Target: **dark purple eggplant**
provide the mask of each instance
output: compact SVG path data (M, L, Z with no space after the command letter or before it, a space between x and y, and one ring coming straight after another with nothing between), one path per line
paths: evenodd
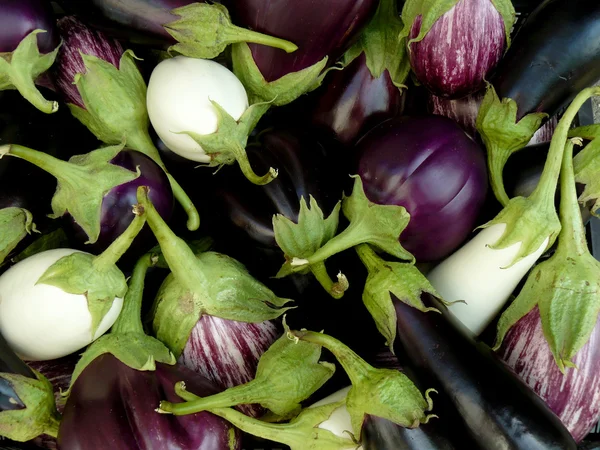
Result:
M341 142L346 145L351 145L366 132L371 128L387 119L402 114L405 96L393 83L387 70L378 79L372 76L366 64L366 57L364 52L341 71L334 71L319 90L310 96L315 100L314 110L311 114L312 121L316 126L321 127L331 133Z
M264 78L269 82L279 79L285 75L302 70L314 65L327 56L331 65L352 44L352 40L366 23L375 11L378 2L374 0L356 0L351 2L344 0L306 0L300 5L294 0L228 0L223 2L230 10L234 23L273 36L289 40L298 46L298 50L289 55L278 49L254 44L250 45L253 58Z
M409 224L401 236L402 245L420 261L434 261L445 257L462 243L472 230L487 191L487 178L483 151L454 121L440 116L404 117L390 120L374 128L357 143L358 173L362 178L366 195L374 203L404 206L411 216Z
M393 346L402 366L410 369L422 384L436 389L438 393L434 398L437 413L458 438L466 436L477 443L466 448L479 448L487 450L506 449L549 450L573 450L577 448L568 431L538 396L531 390L483 344L473 341L465 327L454 318L445 306L431 296L422 296L427 306L438 308L442 313L424 313L399 301L394 301L397 318L397 336Z
M537 393L560 419L578 442L584 438L596 424L600 418L600 376L597 363L600 358L600 326L596 325L588 341L574 357L573 361L577 368L569 369L564 375L558 367L543 332L539 309L536 307L512 327L503 342L498 354L532 390Z
M417 79L435 95L452 98L459 98L473 93L484 87L487 76L495 67L503 55L511 25L505 23L495 4L490 0L460 0L438 18L429 29L422 30L423 15L419 14L414 18L410 8L421 0L407 0L403 10L403 17L409 27L407 46L412 69ZM426 10L425 17L432 19Z
M593 0L546 0L530 14L518 30L509 51L503 58L491 80L500 98L510 98L517 103L517 120L530 113L541 112L552 116L565 106L583 89L594 84L600 77L600 47L597 43L600 32L600 3Z
M30 33L37 29L46 30L46 33L42 33L37 36L38 47L41 53L48 53L54 50L60 42L60 39L56 29L55 22L51 5L47 0L0 0L0 9L2 13L0 16L0 53L5 53L14 51L22 40Z

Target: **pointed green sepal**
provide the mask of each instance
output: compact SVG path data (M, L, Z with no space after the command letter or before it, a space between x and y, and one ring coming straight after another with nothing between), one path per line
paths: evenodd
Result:
M543 119L548 114L542 113L536 113L528 114L517 122L517 105L515 101L509 98L499 99L493 86L488 85L487 91L480 107L476 122L476 126L487 150L490 182L496 197L504 207L508 204L509 198L506 192L503 181L503 169L510 156L515 152L526 146L540 126Z
M346 399L346 406L350 415L353 429L355 436L360 438L363 422L367 414L377 416L391 421L403 427L414 428L436 416L427 414L432 408L432 402L429 393L434 390L427 390L424 396L408 377L398 370L384 369L376 369L362 359L348 347L338 340L325 334L302 330L303 331L288 331L290 337L314 343L322 346L331 352L342 366L351 380L352 384Z
M100 227L102 203L106 194L115 187L136 179L140 174L109 163L123 149L124 145L120 144L114 146L104 147L86 154L73 156L68 162L57 159L45 153L17 145L8 145L0 147L0 156L6 155L24 159L44 170L57 178L57 188L51 202L53 213L50 217L57 218L69 213L75 221L84 231L88 237L87 243L95 243L100 233Z
M591 208L592 214L599 216L600 202L600 138L600 124L580 127L570 130L569 137L579 137L591 141L574 158L575 181L585 186L579 198L579 202L584 205L592 204Z
M220 393L207 397L197 397L192 400L180 403L161 402L159 409L163 412L169 412L176 415L185 415L218 408L231 407L243 404L259 404L273 413L281 417L294 417L301 411L301 403L314 393L328 381L335 372L335 366L331 363L319 361L321 354L321 347L308 342L297 342L290 339L284 334L262 355L259 361L255 378L250 382L230 388Z
M439 298L440 296L419 269L412 264L386 261L380 258L368 245L364 244L355 248L368 271L368 275L363 292L363 301L375 322L379 331L386 340L386 344L393 354L393 345L396 336L397 322L395 309L393 303L392 296L405 303L424 312L432 311L441 312L435 308L429 308L425 306L421 299L422 294L427 293Z
M15 207L0 209L0 263L4 262L5 258L11 253L22 239L33 232L37 232L31 213L26 209Z
M69 239L63 228L58 228L53 231L41 235L31 244L22 251L10 259L10 263L15 264L29 257L41 252L61 248L69 248Z
M28 34L19 44L13 52L9 53L0 53L0 90L16 89L27 100L38 109L47 114L53 113L57 111L59 106L58 102L46 100L35 85L35 81L37 77L48 70L53 65L60 46L51 52L43 55L39 52L37 40L37 34L47 32L43 30L37 29Z
M56 438L58 431L59 415L56 410L55 399L52 385L41 373L33 371L37 378L31 378L20 375L7 373L0 373L0 384L7 385L16 395L14 402L19 404L18 408L0 411L0 435L18 442L26 442L42 434L47 434ZM24 405L24 408L19 405Z
M273 106L283 106L292 102L301 96L319 87L323 80L324 72L328 61L328 57L301 71L291 73L271 82L267 82L254 61L251 50L247 44L242 43L232 45L233 72L240 80L248 92L251 103L268 102L273 101Z
M249 135L261 118L271 106L271 102L256 103L250 106L237 121L215 101L211 100L218 119L218 127L216 132L206 135L202 135L188 131L178 133L188 135L201 146L203 151L211 157L209 167L219 167L237 162L240 168L248 180L257 185L263 185L267 184L277 177L277 170L271 167L265 175L258 176L252 169L245 150Z
M205 59L214 59L223 52L228 45L241 42L249 42L278 48L290 53L297 50L297 46L288 41L239 27L232 24L229 12L225 6L217 3L194 3L172 10L170 13L180 18L164 25L168 33L178 42L169 48L169 52L175 52L190 57Z
M343 407L344 400L337 402L317 407L310 407L305 409L296 417L288 423L270 423L251 418L233 409L227 408L216 408L210 412L228 421L233 425L246 433L265 439L287 445L292 450L349 450L356 449L360 446L351 436L347 438L338 436L328 430L319 428L320 424L328 420L336 409Z

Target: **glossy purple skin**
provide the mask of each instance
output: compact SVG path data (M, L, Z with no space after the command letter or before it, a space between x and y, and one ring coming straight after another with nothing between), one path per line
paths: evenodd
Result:
M246 27L273 36L292 41L299 49L289 55L282 50L260 45L251 44L252 55L260 71L267 81L274 81L289 73L296 72L311 66L328 56L330 65L351 45L353 39L373 15L379 2L375 0L289 0L228 0L221 2L227 6L236 25Z
M387 70L377 79L372 76L366 64L366 57L363 53L342 71L335 71L328 76L325 83L320 89L312 117L313 123L328 130L341 142L346 145L352 144L372 127L390 118L401 114L404 106L404 97L398 88L394 86Z
M47 33L40 33L37 37L38 43L38 47L41 53L48 53L54 50L59 43L60 39L55 24L55 20L52 9L48 1L44 0L0 0L0 53L11 52L15 50L20 42L30 33L37 29L47 30Z
M577 442L583 439L597 423L600 418L600 320L596 326L589 340L575 356L573 360L578 369L567 369L565 376L558 369L543 333L539 309L536 307L512 327L505 338L502 346L498 353L505 362L519 375L522 380L540 396L554 413L558 416Z
M119 42L107 36L103 33L89 27L73 16L67 16L59 20L57 24L63 43L58 53L54 68L55 85L65 101L84 108L83 101L77 87L73 82L75 77L79 73L85 73L86 71L80 52L100 58L112 64L118 68L124 50Z
M125 38L134 43L154 45L172 45L175 41L162 25L178 20L178 16L171 14L171 10L196 2L198 0L89 0L85 1L77 0L60 0L59 2L69 13L78 14L86 23L99 28L111 35Z
M418 80L437 96L458 98L475 92L484 86L484 79L501 59L506 43L504 23L501 16L490 0L460 0L451 9L440 17L421 41L409 44L409 55L412 69ZM409 36L410 39L415 38L421 29L421 15L413 23Z
M182 401L174 392L174 383L184 381L188 390L200 396L208 396L219 392L218 388L201 376L179 365L172 366L156 362L156 371L137 371L125 365L110 354L104 354L95 359L81 374L74 384L63 413L58 436L59 447L67 450L96 450L100 449L123 450L204 450L229 449L231 424L207 412L181 416L161 414L154 412L161 400L176 402ZM238 443L233 449L240 448Z
M473 229L487 192L487 173L484 152L454 121L440 116L403 117L390 120L374 128L357 143L358 173L362 179L367 197L375 203L404 206L411 215L410 221L400 238L402 245L420 261L436 261L448 255L462 243Z

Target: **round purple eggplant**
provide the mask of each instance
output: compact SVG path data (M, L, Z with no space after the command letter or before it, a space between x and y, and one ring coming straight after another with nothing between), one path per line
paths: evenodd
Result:
M373 203L404 206L410 214L410 221L400 238L404 247L413 254L419 262L434 261L444 258L462 243L473 229L487 192L487 172L483 150L452 120L439 116L403 117L390 120L374 128L357 143L358 173L362 178L366 195Z
M558 416L577 442L583 439L597 423L600 418L600 373L598 369L598 361L600 361L600 325L596 325L589 340L574 357L573 362L577 367L568 369L563 375L556 364L543 332L539 309L536 307L512 327L508 333L498 353L501 357L529 387L539 395L553 412Z
M316 126L321 127L331 133L341 142L346 145L351 145L367 131L385 120L398 115L402 113L405 97L393 83L387 70L378 79L372 76L366 63L366 55L363 53L342 71L334 71L315 95L315 104L312 114L312 121Z
M174 392L175 382L184 381L188 390L196 395L207 396L220 392L213 384L199 375L181 366L156 363L155 371L139 371L128 367L111 354L105 354L98 357L84 369L73 385L63 413L58 436L59 447L64 449L93 450L102 449L123 450L151 450L167 448L174 450L193 450L239 449L239 436L227 422L207 412L183 416L160 414L155 411L162 399L174 402L182 401Z
M486 77L495 67L502 57L506 44L505 22L491 0L460 0L437 20L422 40L408 44L411 67L417 79L435 95L444 97L457 98L473 93L484 87ZM409 39L417 38L421 30L421 16L417 16L410 30Z
M375 12L378 2L374 0L304 0L300 3L296 0L227 0L222 2L229 10L236 25L246 27L259 32L291 41L298 45L298 50L290 54L278 49L256 44L250 44L253 58L263 76L268 82L276 80L287 74L299 71L314 65L328 55L331 65L351 45L354 38Z
M53 51L59 43L60 39L55 24L55 20L52 9L49 1L43 0L0 0L0 40L0 53L5 53L14 51L22 40L33 31L37 29L45 30L45 33L40 33L37 37L39 51L44 54Z

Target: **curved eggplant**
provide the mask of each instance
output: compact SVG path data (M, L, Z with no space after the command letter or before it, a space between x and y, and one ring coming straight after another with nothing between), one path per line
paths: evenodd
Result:
M600 32L600 3L595 0L547 0L530 14L517 32L510 48L500 63L491 81L499 97L513 99L518 106L517 120L530 113L542 112L552 116L568 103L583 89L594 84L600 77L600 47L597 43Z
M47 33L42 33L37 36L38 47L41 53L48 53L52 51L56 48L60 41L56 28L52 8L49 2L45 0L0 0L0 9L2 13L0 16L0 53L12 52L28 34L37 29L45 30Z
M287 74L299 71L314 65L328 55L330 65L352 44L352 40L375 12L378 2L374 0L305 0L300 3L295 0L227 0L221 2L230 9L234 23L268 35L274 36L294 42L299 49L289 55L278 49L256 44L250 45L254 61L267 82L271 82Z
M420 382L437 390L439 395L434 398L437 413L457 436L468 435L477 445L468 448L479 448L487 450L525 449L530 450L573 450L577 448L575 442L568 431L538 396L531 390L483 344L474 342L463 325L454 318L444 305L428 294L422 297L426 306L436 308L443 313L422 312L397 300L393 301L397 317L397 335L394 347L402 365L411 369Z
M331 133L341 142L346 145L351 145L371 128L390 118L395 117L403 112L405 96L393 83L387 70L378 78L373 78L367 65L365 52L360 54L355 60L341 71L334 71L320 89L310 97L315 97L315 105L311 115L313 124L326 130Z

